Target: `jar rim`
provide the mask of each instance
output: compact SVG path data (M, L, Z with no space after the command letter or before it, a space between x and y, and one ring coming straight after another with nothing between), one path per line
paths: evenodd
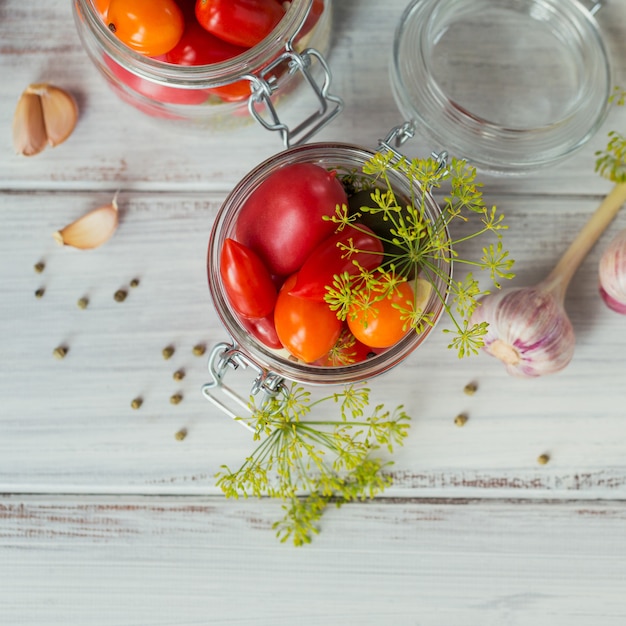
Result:
M229 305L219 274L219 263L220 245L229 229L233 226L238 209L264 176L278 168L291 163L322 163L339 165L339 161L364 163L375 155L375 151L345 143L318 142L297 146L286 150L265 160L248 173L231 192L220 208L213 224L208 246L207 265L209 289L216 310L223 325L234 342L236 348L240 350L260 368L296 382L316 385L323 384L341 384L362 381L384 373L400 363L430 335L445 310L445 302L436 294L444 292L447 300L449 282L452 275L452 259L448 260L441 269L440 284L432 293L429 302L423 309L432 312L433 322L419 334L411 331L395 345L363 362L340 366L320 366L293 361L264 346L244 329ZM429 218L440 214L440 208L430 193L424 190ZM394 184L401 182L401 175L394 172L392 177ZM446 226L446 236L450 237Z
M165 81L176 87L196 88L207 82L211 82L212 86L226 85L249 74L251 67L261 67L274 59L277 52L284 48L286 44L300 30L311 8L313 0L295 0L291 2L284 16L269 35L259 43L236 57L208 65L186 66L167 63L158 59L148 57L132 50L120 41L109 29L103 21L91 0L74 0L81 5L83 16L107 53L118 59L131 60L124 65L129 71L144 79L159 82Z
M395 99L402 113L436 143L435 149L447 151L481 169L503 173L523 173L565 158L583 146L599 128L608 113L611 88L611 65L600 27L591 12L574 0L413 0L405 10L395 33L391 63L390 78ZM568 73L561 72L561 87L577 91L572 97L556 97L557 87L552 79L558 73L561 54ZM506 97L499 78L507 82L509 92L520 99L517 103ZM472 43L472 55L463 55L463 44ZM536 42L545 48L524 55ZM555 57L546 62L547 50L555 50ZM529 65L529 58L537 60L537 67ZM525 93L526 79L532 88Z

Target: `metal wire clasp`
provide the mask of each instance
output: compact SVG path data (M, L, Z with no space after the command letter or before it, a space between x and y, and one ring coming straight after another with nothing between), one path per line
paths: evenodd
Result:
M286 399L286 390L283 378L277 374L262 369L232 344L222 342L215 345L209 355L208 368L212 379L202 387L203 396L224 413L250 430L254 432L254 428L241 418L242 409L247 415L252 413L250 398L261 394L255 405L262 408L271 400L283 394ZM223 380L228 370L236 370L240 368L245 369L252 368L256 374L247 400L231 388L224 384ZM236 405L237 411L231 408L217 396L217 391L221 391L224 395ZM277 405L276 413L282 409L283 402Z
M248 101L249 113L266 129L279 132L286 148L303 143L331 121L344 107L343 99L329 93L332 75L329 67L323 56L313 48L306 49L299 53L295 51L289 41L284 52L258 74L245 76L251 83L252 94ZM317 98L318 106L317 110L292 129L280 119L271 98L277 89L277 79L274 70L283 63L287 65L289 75L300 72ZM320 86L312 74L312 62L313 58L319 63L324 77ZM262 109L266 110L265 116Z
M588 10L590 14L590 15L594 16L599 10L603 8L604 2L601 0L593 0L585 2L582 4L588 4Z
M405 121L404 123L393 128L384 139L379 140L379 149L385 150L394 154L398 160L407 158L396 149L403 145L405 142L414 137L415 133L415 124L411 121ZM438 167L437 171L440 172L448 167L448 152L444 150L440 152L431 152L431 156L437 161Z

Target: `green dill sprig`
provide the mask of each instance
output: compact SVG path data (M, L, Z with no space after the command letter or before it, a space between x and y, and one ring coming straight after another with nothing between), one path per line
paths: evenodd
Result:
M605 178L617 183L622 183L626 182L626 136L611 130L608 135L609 141L605 149L601 151L596 151L596 158L595 171Z
M334 215L328 218L340 228L363 229L357 218L364 213L376 216L387 225L387 235L377 233L383 244L391 247L392 252L385 250L382 264L374 271L363 268L355 261L357 273L336 275L332 285L327 287L326 301L342 321L361 307L375 307L382 299L390 297L399 283L419 274L430 283L453 323L453 328L443 330L455 334L448 347L457 350L459 358L478 353L487 330L485 324L470 324L470 319L480 298L490 292L481 288L471 270L462 282L451 279L450 262L466 265L474 270L488 273L495 288L501 288L500 280L515 277L511 270L514 262L502 245L502 231L507 229L503 215L494 207L485 205L480 183L476 179L476 170L465 161L453 158L445 168L437 158L409 160L390 151L376 154L364 164L362 171L366 184L353 172L349 173L350 187L361 190L371 188L371 202L354 213L346 206L338 206ZM423 304L415 293L414 302L399 308L406 328L421 333L435 322L433 315L422 310ZM460 257L459 248L466 242L482 235L492 235L496 240L482 249L482 257L473 260ZM447 190L440 212L433 219L429 212L432 192L445 186ZM408 198L398 198L391 179L399 174L408 179L410 188ZM456 222L476 224L474 231L455 238L452 234ZM354 252L346 248L346 255Z
M605 149L596 152L595 171L605 178L617 184L626 182L626 136L615 131L608 132L608 143ZM615 87L609 101L617 106L624 106L626 103L626 90L619 87Z
M237 470L233 471L224 465L217 475L217 484L227 497L269 496L283 500L284 518L273 525L279 539L284 542L291 539L295 545L310 543L313 534L319 533L319 521L329 503L334 502L338 507L343 503L371 498L382 492L391 483L391 477L383 471L392 463L373 456L381 447L392 453L396 445L401 445L408 433L409 418L400 405L390 412L381 404L369 409L370 389L360 384L345 386L342 390L315 400L300 384L293 383L283 393L258 407L251 399L252 415L242 419L254 429L254 439L261 442ZM338 407L340 416L337 420L323 417L315 419L311 416L313 409L320 409L329 404Z
M615 86L613 92L607 101L618 106L624 106L626 103L626 90L619 86Z

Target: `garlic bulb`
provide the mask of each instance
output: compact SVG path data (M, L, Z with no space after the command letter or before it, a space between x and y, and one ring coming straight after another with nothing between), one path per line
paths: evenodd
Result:
M621 314L626 314L626 229L618 233L609 244L601 257L599 264L599 271L600 293L607 306L613 310Z
M512 288L503 290L491 296L484 297L472 318L472 323L489 322L488 330L484 338L484 351L502 360L509 374L522 377L535 377L559 371L569 363L574 354L575 340L574 330L561 301L553 293L538 287Z
M53 85L43 83L29 85L20 97L15 112L13 122L13 141L16 152L25 156L32 156L39 153L48 145L54 147L67 139L74 129L78 118L78 110L74 99L69 93Z
M575 337L573 329L564 307L566 291L570 281L580 264L603 231L607 228L626 199L626 183L617 183L605 198L545 280L533 287L513 288L485 296L480 300L471 320L471 324L488 322L487 334L484 338L484 351L503 361L509 373L522 377L534 377L557 372L563 369L572 359L575 345Z
M95 248L106 242L114 233L118 225L118 206L116 201L117 193L111 203L93 210L87 213L75 221L52 235L60 245L67 245L81 249L88 249Z

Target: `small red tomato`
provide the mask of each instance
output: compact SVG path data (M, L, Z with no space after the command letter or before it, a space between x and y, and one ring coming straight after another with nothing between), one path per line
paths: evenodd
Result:
M193 21L186 24L183 34L176 46L165 55L166 61L173 64L188 66L208 65L221 62L235 57L245 52L247 48L231 44L213 35L200 26L197 22Z
M300 269L308 256L319 243L334 232L335 225L322 217L334 215L336 205L347 204L346 192L334 173L312 163L298 163L281 167L268 176L252 193L241 207L236 224L237 240L257 252L271 273L281 276L288 276Z
M165 60L170 63L185 66L192 66L209 65L222 62L238 56L248 49L231 44L211 34L203 28L194 20L186 23L184 32L178 44L165 55ZM227 101L235 101L247 99L251 95L250 81L242 80L224 86L207 89L207 91Z
M353 275L359 274L359 270L354 261L358 262L361 267L370 270L377 268L383 261L383 245L379 238L367 226L347 227L322 241L310 254L301 268L298 272L296 283L290 293L295 296L317 300L322 300L328 292L326 288L332 286L334 276L346 273Z
M310 32L317 23L324 10L324 0L313 0L312 5L303 25L298 34L296 41Z
M220 256L220 275L230 304L237 313L246 318L263 318L267 316L273 311L277 296L276 288L271 276L261 260L252 250L232 239L225 239Z
M166 53L178 43L184 31L184 19L183 14L175 0L110 0L107 16L108 27L122 42L135 51L146 56L158 56Z
M255 46L267 36L281 20L284 15L283 7L272 0L197 0L195 11L197 19L201 26L213 34L231 43L249 48Z
M407 334L410 328L405 328L406 322L398 306L408 310L412 308L415 293L408 282L401 282L390 296L379 300L380 292L373 291L363 295L363 300L355 304L351 307L347 317L348 326L356 339L368 346L375 348L386 348L395 344Z
M276 331L282 345L293 355L306 363L311 363L327 354L335 344L342 330L342 323L325 302L312 301L292 296L288 293L296 280L293 275L286 281L278 295L274 312L274 319Z
M156 115L156 107L153 111L149 103L140 103L135 101L124 87L159 104L192 105L197 105L206 102L210 95L207 90L195 90L161 85L140 77L121 66L108 55L103 55L103 59L112 74L123 86L117 85L112 82L118 94L126 101L149 114Z
M277 334L274 322L274 316L271 314L263 318L253 319L239 318L241 325L252 335L267 347L274 349L281 349L283 346Z

